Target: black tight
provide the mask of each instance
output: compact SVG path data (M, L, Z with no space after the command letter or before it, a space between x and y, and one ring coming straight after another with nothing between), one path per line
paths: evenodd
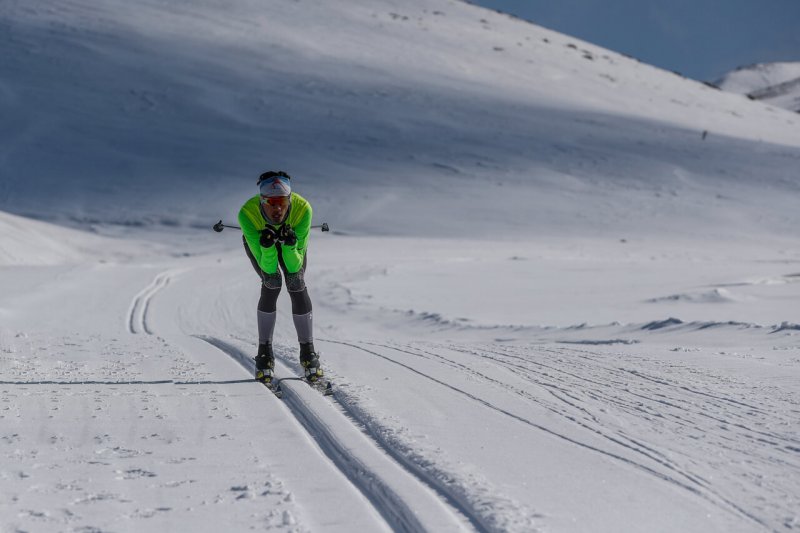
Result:
M243 238L245 251L252 265L256 272L262 280L262 284L261 293L258 305L258 310L264 312L270 313L276 311L277 300L281 290L280 286L273 288L268 288L264 280L268 275L262 271L251 252L247 243ZM303 315L312 312L312 304L306 287L299 291L289 291L292 304L292 313L296 315ZM281 255L280 248L280 244L275 244L278 248L278 257L280 268L283 273L284 280L289 275ZM304 259L301 272L305 272L307 264L307 255Z
M312 307L310 298L306 287L302 291L296 292L289 292L292 304L292 314L299 315L307 314L312 311ZM271 313L276 311L276 305L281 289L268 289L262 285L261 294L258 306L259 311Z

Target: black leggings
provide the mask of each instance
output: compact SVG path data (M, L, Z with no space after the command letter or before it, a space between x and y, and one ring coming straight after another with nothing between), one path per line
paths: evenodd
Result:
M259 266L246 241L243 236L244 249L254 269L262 280L262 284L261 293L258 305L258 311L271 313L276 311L276 306L278 297L281 291L281 287L275 288L268 288L263 282L266 275ZM292 304L292 313L296 315L303 315L312 312L312 304L306 287L301 291L294 292L289 291ZM284 280L288 274L280 249L280 244L276 244L280 268L283 272ZM307 255L305 255L301 272L304 273L307 265Z

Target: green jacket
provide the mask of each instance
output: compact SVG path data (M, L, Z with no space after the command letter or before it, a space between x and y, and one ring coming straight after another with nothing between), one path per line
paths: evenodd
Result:
M301 270L307 249L312 217L312 208L308 201L296 193L292 193L290 198L291 204L287 218L283 224L279 225L270 224L262 214L259 194L251 198L241 207L238 216L238 220L249 248L262 270L270 275L278 271L278 257L279 249L288 273L295 273ZM268 225L276 229L284 224L289 224L297 236L297 242L294 246L282 245L274 245L267 248L262 247L260 243L260 232Z

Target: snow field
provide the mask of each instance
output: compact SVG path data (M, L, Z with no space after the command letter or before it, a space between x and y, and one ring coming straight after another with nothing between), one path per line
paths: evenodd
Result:
M55 283L48 267L15 276L39 282L43 290L16 296L0 334L5 458L2 515L17 527L105 528L118 530L167 529L178 523L206 532L220 526L312 530L547 530L625 530L748 531L780 528L795 521L797 456L798 352L792 331L728 325L701 328L682 321L644 322L661 312L644 298L655 290L648 275L636 282L636 268L627 267L643 322L604 325L592 317L592 305L575 305L573 319L601 325L567 327L480 323L471 291L477 271L451 270L465 316L449 319L444 301L427 295L429 283L406 284L403 265L425 280L419 258L403 253L402 239L348 238L353 246L381 250L361 274L331 235L315 237L309 277L324 367L337 388L333 398L325 398L301 383L286 382L286 400L278 400L262 386L250 381L258 282L241 250L215 235L201 254L154 261L145 247L142 262L75 264ZM573 265L587 286L615 260L551 245L546 256L527 259L538 276ZM283 295L276 335L280 377L299 373L288 302ZM397 302L415 293L428 306L410 317L382 304L391 294L374 280L393 281ZM418 242L417 253L432 245L458 264L474 252L455 241ZM516 299L505 298L506 305L524 309L530 293L517 287ZM670 280L677 289L686 288L686 273ZM697 302L680 300L672 303L693 310ZM520 261L500 261L514 270ZM505 248L502 258L520 246Z
M267 530L292 531L782 531L798 528L800 401L798 199L799 123L796 114L713 89L554 32L460 2L445 0L251 1L228 2L43 0L0 4L0 341L0 525L10 530L76 531ZM323 366L337 388L332 399L287 380L285 401L251 381L249 356L255 353L258 285L235 231L210 232L219 217L230 223L265 167L286 169L333 233L312 236L308 276ZM281 376L300 373L287 297L281 296L276 341Z

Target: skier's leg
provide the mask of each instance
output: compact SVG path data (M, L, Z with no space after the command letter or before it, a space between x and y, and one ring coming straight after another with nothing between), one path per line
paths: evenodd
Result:
M257 312L257 316L259 344L271 344L276 320L276 302L281 289L279 288L268 288L262 284L261 295L259 301Z
M277 273L271 275L263 272L251 252L243 237L244 248L253 268L262 280L261 294L257 310L257 321L259 342L257 354L255 358L256 372L256 379L266 382L271 382L274 366L274 356L272 348L272 340L276 318L276 302L281 289L281 275Z
M300 344L313 343L313 334L312 305L304 279L304 275L307 265L307 255L304 259L303 265L299 271L295 273L289 273L286 268L285 264L279 254L279 263L285 278L292 305L292 309L293 319Z
M323 375L319 363L319 359L313 344L313 320L312 305L304 279L304 275L307 267L307 255L301 269L295 273L289 273L286 269L285 264L280 260L280 264L286 279L286 283L292 303L293 320L300 345L300 362L305 369L306 377L311 381L315 381Z
M261 294L257 311L257 321L259 341L258 351L255 359L256 369L256 379L267 383L272 380L274 365L274 356L272 346L272 340L276 319L276 304L280 289L280 285L273 287L268 286L268 280L274 280L274 276L265 275L265 280L262 284ZM276 278L280 281L280 275Z
M298 340L301 344L313 342L313 318L311 301L307 289L303 283L301 290L297 290L299 287L295 285L299 281L290 278L287 282L287 286L292 303L292 313Z

